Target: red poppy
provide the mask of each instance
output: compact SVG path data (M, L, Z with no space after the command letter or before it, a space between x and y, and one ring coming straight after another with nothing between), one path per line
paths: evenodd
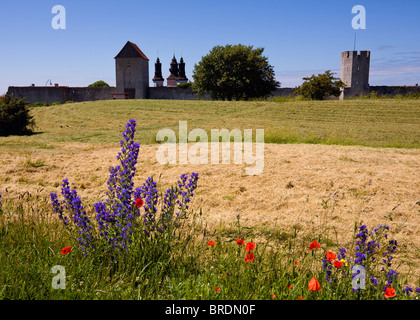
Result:
M303 298L304 297L300 296L299 295L298 300L303 300Z
M312 291L318 291L322 289L322 287L321 287L319 282L318 281L315 277L312 277L312 278L308 284L308 289Z
M320 248L320 244L316 241L313 241L309 246L309 248L310 250Z
M61 252L60 253L64 255L70 253L71 251L71 247L69 246L64 248L63 248Z
M275 299L276 297L276 295L274 293L272 296L272 299Z
M396 292L395 289L391 288L393 287L388 286L385 292L384 297L388 299L389 298L394 297L396 296Z
M342 268L343 262L341 261L336 261L338 260L334 261L334 266L339 269Z
M144 202L142 199L138 198L135 203L135 206L138 208L142 206L143 206Z
M250 253L246 255L245 259L245 263L252 261L255 259L254 255L251 251Z
M237 238L236 241L238 245L243 245L244 244L244 240Z
M221 289L216 286L215 287L215 291L217 292L221 290Z
M288 289L292 289L293 288L293 284L290 284L288 288Z
M216 241L212 240L208 242L207 245L212 246L216 245L215 244L215 242Z
M335 258L336 260L336 255L334 253L330 252L327 251L326 254L326 258L330 261L328 262L332 262Z
M294 261L294 264L297 265L300 263L298 261Z
M245 248L247 252L248 252L256 248L256 244L254 243L249 242L247 243Z

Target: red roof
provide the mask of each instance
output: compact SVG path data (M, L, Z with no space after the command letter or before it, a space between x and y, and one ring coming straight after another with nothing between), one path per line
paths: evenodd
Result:
M141 51L137 45L129 41L127 41L127 42L123 48L118 54L115 58L133 58L140 57L144 59L149 60L145 54Z
M135 49L144 59L149 60L145 54L141 51L137 45L129 41L128 41Z

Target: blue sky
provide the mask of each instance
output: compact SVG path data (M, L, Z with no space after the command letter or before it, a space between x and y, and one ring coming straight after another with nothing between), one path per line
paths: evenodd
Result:
M155 60L159 52L164 79L169 75L169 64L174 53L178 59L182 55L186 63L187 76L191 81L194 65L216 45L242 44L265 48L264 53L275 70L276 76L282 87L293 87L302 83L302 77L323 72L329 69L339 74L341 51L353 50L355 31L357 35L356 50L371 50L370 85L413 85L420 82L420 1L397 0L328 0L318 1L310 0L292 1L270 0L251 1L215 0L211 1L193 0L180 1L104 0L81 1L77 0L18 0L14 1L2 1L0 8L0 94L6 93L8 86L44 85L49 81L69 86L86 86L97 80L103 80L115 86L115 65L114 58L127 41L135 42L150 59L149 72L153 78ZM350 12L354 5L363 5L366 10L366 29L354 31L351 24L354 15ZM52 28L51 21L55 15L50 11L54 5L63 5L66 10L66 30L56 30Z

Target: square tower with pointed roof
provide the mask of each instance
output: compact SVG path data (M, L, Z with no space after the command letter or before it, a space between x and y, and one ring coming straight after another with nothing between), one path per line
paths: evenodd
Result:
M115 58L116 74L116 93L125 94L128 99L148 99L149 77L149 68L148 66L149 60L145 54L141 51L137 45L129 41L125 45Z

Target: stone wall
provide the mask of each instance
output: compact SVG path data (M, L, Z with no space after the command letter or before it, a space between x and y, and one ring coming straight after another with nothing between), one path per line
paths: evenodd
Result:
M275 97L283 97L294 96L294 94L295 88L279 88L276 90L271 92L271 94Z
M148 94L149 99L160 99L183 100L195 100L199 99L196 93L190 88L183 89L179 87L149 87L149 96ZM204 100L210 100L210 93L205 93L202 98Z
M193 92L191 88L184 89L177 87L149 87L149 99L161 99L184 100L197 100L198 98L197 94ZM270 93L275 97L285 97L294 95L295 88L280 88ZM205 93L202 98L204 100L211 100L210 93Z
M69 92L68 101L70 100L75 102L92 101L103 100L107 100L112 99L112 94L116 92L115 87L92 88L86 87L69 87Z
M401 95L407 95L411 93L418 94L420 94L420 86L370 86L370 93L374 92L379 96L386 95L390 96Z
M392 97L398 95L404 95L402 96L408 95L411 93L416 94L420 94L420 86L369 86L369 90L366 94L374 93L378 96L382 96L386 95ZM346 87L343 91L341 97L348 98L360 97L360 92L353 90L352 88Z
M112 93L115 93L115 87L98 88L80 87L12 87L14 86L8 88L8 92L7 93L19 98L25 98L26 101L32 104L40 102L43 103L64 103L68 101L81 102L86 101L107 100L112 99Z
M79 87L9 87L7 93L19 98L25 98L25 100L32 104L39 102L52 104L56 102L60 103L64 103L68 101L81 102L85 101L108 100L113 99L112 94L116 93L116 87L99 88ZM190 88L184 89L177 87L148 87L148 98L151 99L191 100L195 100L199 99L196 93ZM400 95L406 95L412 93L420 94L420 86L370 86L370 92L375 92L378 96L385 95L391 96ZM294 92L295 88L280 88L272 92L272 96L277 97L281 97L294 96ZM361 92L353 92L352 88L348 87L344 89L344 98L349 98L358 96ZM206 93L202 98L204 100L211 100L210 94Z

